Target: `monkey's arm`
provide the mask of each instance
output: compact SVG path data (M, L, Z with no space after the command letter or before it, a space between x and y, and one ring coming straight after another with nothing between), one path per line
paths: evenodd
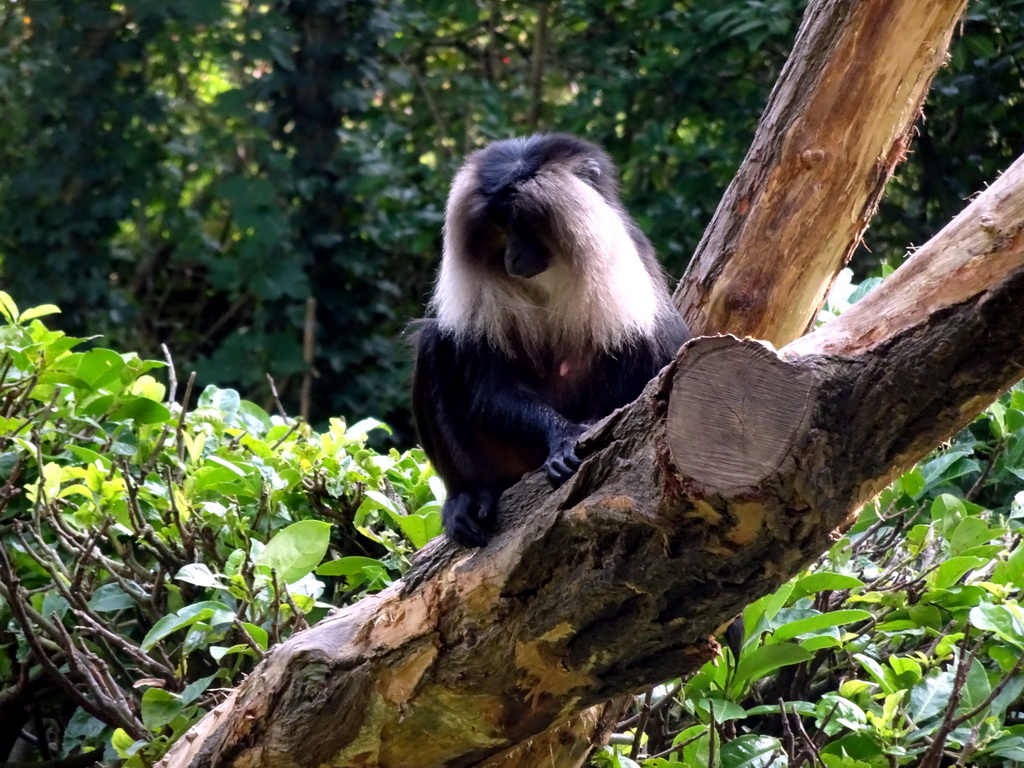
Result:
M423 321L417 328L418 351L413 383L413 408L421 443L449 491L442 513L447 534L464 545L481 546L487 542L487 534L493 525L499 495L526 472L543 465L554 486L568 478L580 464L574 452L575 440L585 430L550 407L503 356L483 344L459 344L438 329L435 321Z
M580 460L575 453L576 441L586 428L562 415L546 401L532 383L524 380L521 372L503 356L491 350L480 350L472 356L472 377L476 384L471 390L469 408L472 418L486 434L493 435L506 444L520 446L529 454L542 457L544 470L552 487L558 487L567 480L580 465ZM536 468L541 462L534 458L529 469Z

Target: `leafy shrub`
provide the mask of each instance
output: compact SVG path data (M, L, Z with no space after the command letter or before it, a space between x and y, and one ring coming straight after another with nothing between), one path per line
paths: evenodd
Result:
M207 386L190 412L176 402L173 368L170 391L152 375L167 365L99 347L78 351L82 341L48 329L38 318L58 310L48 305L21 312L7 294L0 292L0 678L1 761L31 752L20 731L36 741L35 755L43 759L102 749L104 763L125 757L129 766L148 765L237 682L272 645L342 604L384 587L407 567L409 554L439 532L438 484L419 450L378 454L366 448L367 431L384 427L371 420L349 426L336 419L322 435L281 414L271 416L231 390Z

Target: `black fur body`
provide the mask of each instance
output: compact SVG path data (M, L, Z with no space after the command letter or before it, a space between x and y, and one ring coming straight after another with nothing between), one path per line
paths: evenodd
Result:
M619 203L615 167L599 147L571 136L550 134L497 142L471 156L453 182L446 213L444 258L432 304L435 317L418 322L413 396L414 414L423 447L446 486L448 496L442 512L447 534L462 545L483 546L494 527L499 495L525 473L543 466L552 485L560 485L580 466L575 442L591 423L635 399L652 376L671 360L690 334L668 295L665 277L649 242Z

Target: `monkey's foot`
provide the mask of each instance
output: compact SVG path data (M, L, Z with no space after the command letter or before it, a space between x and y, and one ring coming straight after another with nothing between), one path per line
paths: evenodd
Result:
M495 526L499 493L491 488L473 491L464 491L449 496L442 509L442 518L446 535L460 545L470 547L482 547L486 545Z

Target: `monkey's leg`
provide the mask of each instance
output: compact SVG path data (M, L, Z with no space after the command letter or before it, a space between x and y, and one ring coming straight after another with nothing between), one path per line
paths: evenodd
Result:
M501 491L489 488L472 491L465 491L454 493L446 500L442 510L442 519L446 533L452 539L463 546L472 547L482 547L486 545L496 521L497 502Z

